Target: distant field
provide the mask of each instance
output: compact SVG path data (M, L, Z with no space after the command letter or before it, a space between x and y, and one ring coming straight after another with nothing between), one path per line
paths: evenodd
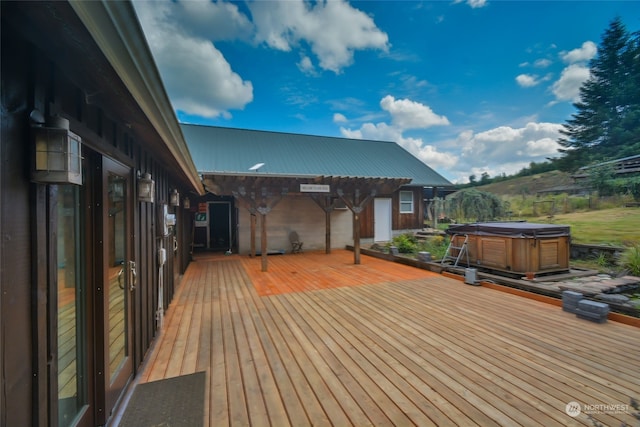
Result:
M568 173L557 171L552 171L545 173L511 179L482 186L476 187L479 190L489 192L500 195L526 195L530 196L535 195L537 191L547 190L554 187L568 185L574 182Z
M512 220L525 220L529 222L563 224L571 226L572 242L587 244L606 244L618 246L640 243L640 208L622 208L625 202L632 201L628 195L599 200L596 196L568 196L563 194L555 195L551 193L537 193L553 188L570 185L574 182L569 174L558 171L551 171L540 174L512 179L477 187L477 190L493 193L509 204L509 208L513 214ZM590 210L592 203L602 209Z
M640 208L613 208L608 209L555 215L552 219L546 217L532 218L528 219L529 222L561 224L570 225L572 241L576 243L591 244L608 244L618 246L640 243Z

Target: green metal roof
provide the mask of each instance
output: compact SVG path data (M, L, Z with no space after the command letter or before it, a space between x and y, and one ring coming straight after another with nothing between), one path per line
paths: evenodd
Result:
M374 178L411 178L411 185L430 187L435 186L453 186L450 182L414 156L394 142L352 139L240 129L186 124L181 124L182 131L199 174L212 174L302 176L369 177ZM250 171L249 168L259 163L265 163L257 172Z

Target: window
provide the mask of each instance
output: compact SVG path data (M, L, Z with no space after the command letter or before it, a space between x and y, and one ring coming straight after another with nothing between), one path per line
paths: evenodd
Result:
M400 191L400 213L414 213L413 200L413 191Z

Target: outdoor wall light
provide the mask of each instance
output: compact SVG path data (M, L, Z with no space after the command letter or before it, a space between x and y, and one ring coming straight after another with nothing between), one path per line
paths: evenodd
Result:
M183 203L184 209L185 209L189 210L191 208L190 203L190 199L187 197L185 197L183 201Z
M152 178L150 173L145 173L140 176L140 172L138 172L138 200L141 202L145 202L154 203L155 195L155 183Z
M177 189L174 188L170 194L169 200L169 204L172 206L176 207L179 206L180 197L178 192Z
M81 138L69 130L69 120L58 117L51 117L45 122L43 115L39 111L35 110L30 114L33 137L33 154L31 172L31 179L35 182L49 184L71 184L82 185L82 171Z

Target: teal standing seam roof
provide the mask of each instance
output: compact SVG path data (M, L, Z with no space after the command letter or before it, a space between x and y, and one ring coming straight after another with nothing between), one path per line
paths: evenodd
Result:
M450 182L396 143L392 142L341 138L199 125L181 124L182 131L190 151L198 172L202 174L254 174L248 169L259 163L264 163L258 173L268 175L293 176L324 176L390 178L412 178L411 185L428 187L433 186L453 186Z

